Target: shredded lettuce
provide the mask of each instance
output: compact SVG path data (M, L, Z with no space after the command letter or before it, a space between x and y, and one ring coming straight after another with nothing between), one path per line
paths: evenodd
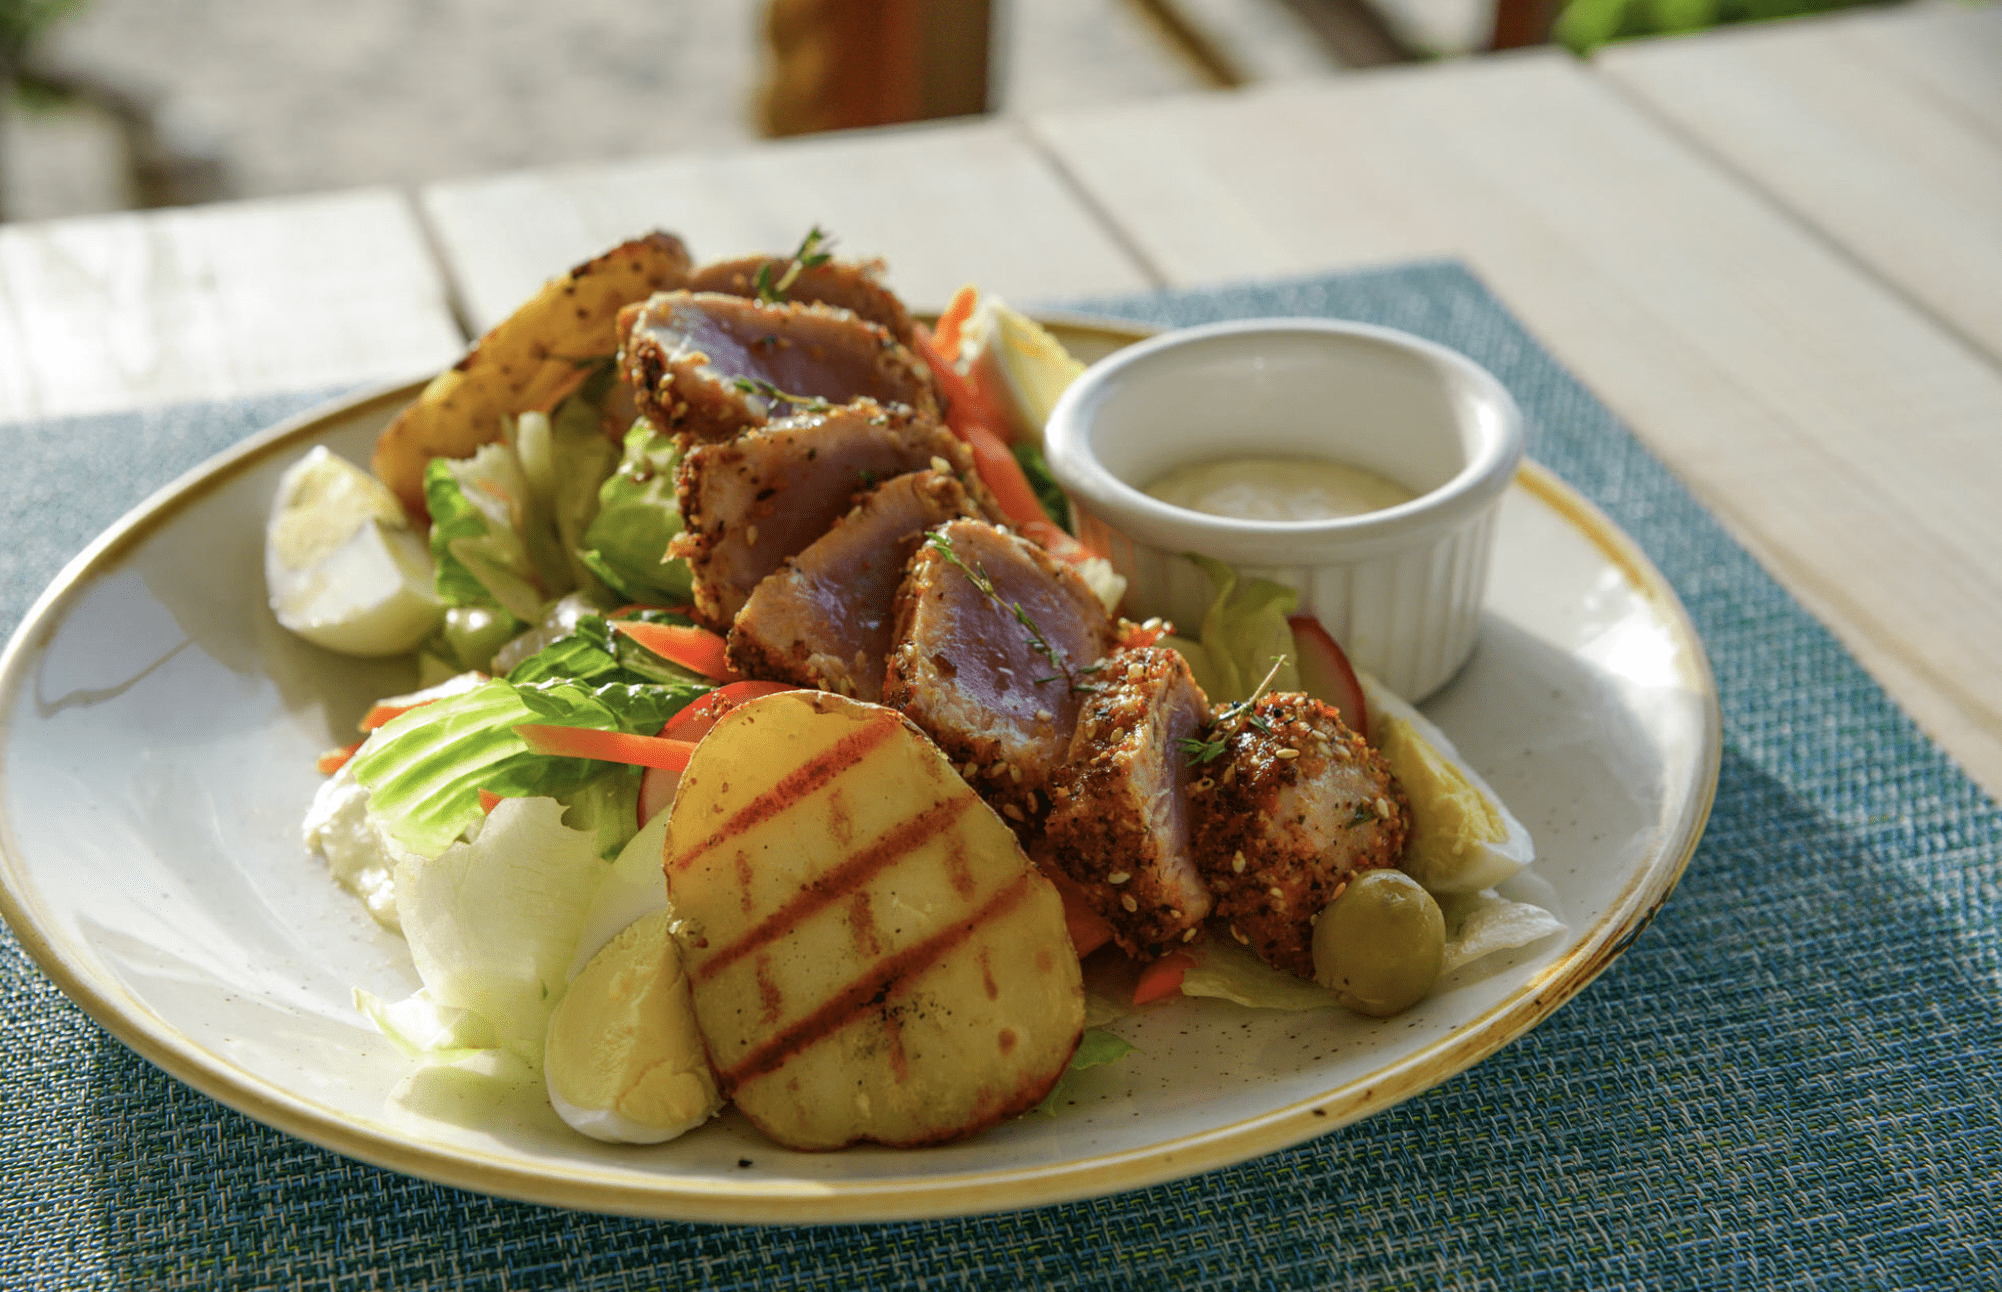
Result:
M1204 570L1215 589L1215 597L1201 625L1199 641L1172 635L1162 642L1184 655L1197 682L1212 703L1229 703L1247 699L1272 668L1276 658L1280 663L1269 690L1282 692L1300 690L1296 648L1287 618L1297 607L1297 592L1283 585L1259 578L1240 582L1237 572L1222 561L1189 552L1184 557Z
M674 473L679 458L673 440L641 422L627 432L622 459L598 491L595 516L581 538L580 562L598 579L629 602L658 605L687 603L690 599L692 574L685 560L666 558L667 543L683 529L675 498Z

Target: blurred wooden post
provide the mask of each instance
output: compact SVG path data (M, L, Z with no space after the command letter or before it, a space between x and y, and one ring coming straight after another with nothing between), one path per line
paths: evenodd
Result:
M985 113L989 108L989 69L993 0L768 0L766 15L766 70L758 101L758 126L767 135L789 135Z
M1559 8L1558 0L1497 0L1496 9L1490 48L1496 50L1520 48L1548 42Z

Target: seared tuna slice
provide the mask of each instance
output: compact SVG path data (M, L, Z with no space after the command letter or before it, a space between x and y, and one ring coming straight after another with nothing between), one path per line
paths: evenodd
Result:
M703 440L721 440L808 406L845 404L859 398L906 405L930 417L938 411L929 372L891 333L847 310L819 304L767 304L732 294L664 292L621 312L622 363L641 413L657 428Z
M885 265L879 259L862 262L831 260L801 269L783 295L786 301L823 304L847 309L867 320L883 327L904 344L910 344L912 320L900 299L880 282ZM689 290L756 297L758 272L765 268L773 285L780 281L792 262L786 257L759 255L712 263L696 270L687 285Z
M1188 752L1184 745L1209 719L1208 703L1181 655L1165 647L1118 651L1093 676L1094 691L1085 698L1070 748L1070 760L1052 777L1045 837L1049 853L1113 927L1116 942L1129 953L1149 958L1195 940L1213 899L1192 857L1190 809L1187 799Z
M1334 708L1302 694L1268 695L1246 709L1227 705L1212 728L1200 733L1206 747L1195 756L1191 791L1196 861L1216 898L1214 914L1228 922L1231 934L1271 965L1307 979L1313 977L1312 923L1357 872L1396 864L1408 833L1410 812L1404 793L1377 752L1342 723Z
M854 505L854 496L891 477L943 463L946 472L972 479L972 460L963 444L944 428L905 409L888 409L865 400L828 411L798 413L728 442L696 445L677 467L677 499L685 525L669 552L689 560L694 574L693 597L698 618L725 633L759 582L819 537Z
M875 702L881 699L898 593L906 564L926 531L949 520L980 514L954 476L929 470L898 476L878 486L834 526L757 585L729 632L730 665L747 676L796 683Z
M898 599L895 638L885 685L885 702L902 710L963 768L963 774L1014 823L1032 826L1048 807L1040 793L1067 756L1093 666L1113 647L1114 625L1096 596L1075 572L1026 539L982 521L958 519L936 530L912 557Z

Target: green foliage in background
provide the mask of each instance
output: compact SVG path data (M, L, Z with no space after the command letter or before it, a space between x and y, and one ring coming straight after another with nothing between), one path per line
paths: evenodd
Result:
M1692 32L1730 23L1784 18L1848 7L1862 0L1568 0L1555 25L1552 38L1582 56L1611 41L1635 37Z
M0 56L11 61L19 56L35 36L62 15L78 7L80 0L0 0Z

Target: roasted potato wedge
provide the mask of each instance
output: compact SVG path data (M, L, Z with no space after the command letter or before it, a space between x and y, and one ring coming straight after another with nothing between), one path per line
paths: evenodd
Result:
M914 1147L961 1139L1039 1102L1068 1064L1083 1029L1083 986L1057 891L1025 859L1013 834L913 725L892 710L828 693L787 692L735 708L701 741L680 783L663 853L699 1027L722 1089L771 1138L788 1147L824 1151L860 1141Z
M460 362L434 379L379 437L372 459L373 471L415 515L424 512L423 474L431 457L469 457L481 446L499 438L501 416L546 407L581 381L594 360L613 356L619 347L615 318L624 305L682 285L693 269L689 253L679 238L661 231L627 242L549 282L523 306L480 339Z

